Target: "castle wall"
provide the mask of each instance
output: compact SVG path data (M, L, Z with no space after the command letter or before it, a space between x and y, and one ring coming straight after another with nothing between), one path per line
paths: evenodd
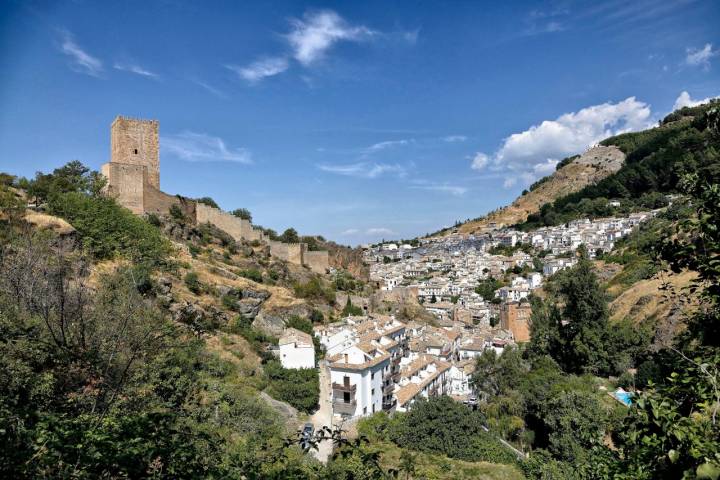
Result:
M318 273L325 273L329 267L329 255L327 251L305 251L303 254L303 264L309 267L313 272Z
M116 163L107 163L101 166L102 173L108 180L106 187L107 194L117 200L117 202L130 210L136 214L144 214L144 196L145 168L139 165Z
M242 224L243 220L228 213L201 203L197 203L196 209L197 213L197 224L210 223L214 225L227 233L237 241L244 239Z
M146 182L144 190L144 207L143 209L145 213L168 214L172 205L178 205L190 222L196 223L196 202L185 198L167 194L152 186Z
M266 239L262 230L253 226L251 222L222 211L183 197L170 195L160 190L159 173L159 122L155 120L146 120L134 119L118 116L111 125L111 161L101 166L101 172L108 180L106 187L107 194L115 198L119 204L140 215L147 213L167 215L173 205L177 205L190 222L197 224L210 223L226 232L236 240L259 241L269 244L271 256L299 265L307 265L313 272L324 273L329 266L328 252L308 252L305 243L289 244Z
M299 243L290 244L277 241L268 240L267 242L270 247L270 251L271 255L282 260L299 265L303 265L303 256L305 248L305 244Z
M159 170L159 122L155 120L145 120L131 119L118 116L111 125L111 163L118 163L132 165L138 165L147 167L148 183L156 189L160 189Z

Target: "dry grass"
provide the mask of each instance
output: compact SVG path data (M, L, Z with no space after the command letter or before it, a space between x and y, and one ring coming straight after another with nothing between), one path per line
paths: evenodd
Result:
M27 222L39 229L49 229L60 235L66 235L75 232L75 230L70 223L61 218L37 212L31 210L27 210L24 219Z
M610 291L611 294L616 293L620 294L610 303L611 321L617 321L628 317L637 323L649 317L663 318L669 314L675 302L670 299L664 299L664 295L670 295L674 294L680 297L687 297L687 293L684 289L697 277L697 272L687 271L679 274L672 274L664 272L650 279L639 281L620 293L618 292ZM672 287L671 290L660 290L664 283L668 283Z

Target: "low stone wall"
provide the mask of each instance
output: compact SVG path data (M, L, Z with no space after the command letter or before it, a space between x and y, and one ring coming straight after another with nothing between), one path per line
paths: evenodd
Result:
M326 273L329 268L329 255L327 251L305 251L303 254L303 264L309 267L313 272L318 273Z

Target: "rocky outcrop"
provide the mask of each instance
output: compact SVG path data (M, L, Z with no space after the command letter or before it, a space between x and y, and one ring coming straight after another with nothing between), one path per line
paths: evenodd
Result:
M290 317L295 316L306 318L310 315L311 311L310 307L304 303L282 308L277 308L259 313L255 318L252 324L253 327L269 335L279 337L282 333L285 327L286 319Z

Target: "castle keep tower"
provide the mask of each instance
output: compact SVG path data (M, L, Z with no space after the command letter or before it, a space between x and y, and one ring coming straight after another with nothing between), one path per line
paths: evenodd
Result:
M111 125L111 157L110 162L102 165L102 172L108 180L107 189L108 193L117 199L120 204L125 206L135 213L140 214L144 213L145 209L147 186L159 191L159 121L134 119L118 116Z
M147 167L148 184L160 190L159 173L159 122L155 120L146 120L134 119L118 116L111 125L111 163L120 163Z

